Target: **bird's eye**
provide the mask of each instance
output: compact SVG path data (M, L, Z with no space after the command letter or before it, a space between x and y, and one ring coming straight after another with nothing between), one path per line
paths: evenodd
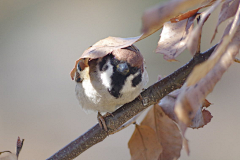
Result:
M129 71L129 68L127 63L125 62L126 63L121 63L117 65L117 71L121 73L123 75L127 75Z

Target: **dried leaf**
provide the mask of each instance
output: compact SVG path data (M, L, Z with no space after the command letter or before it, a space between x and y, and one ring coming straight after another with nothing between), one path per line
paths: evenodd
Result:
M75 74L78 63L81 59L85 58L89 59L89 60L103 57L111 53L116 50L130 46L138 40L141 36L137 36L139 37L122 38L118 37L109 37L101 40L96 43L92 46L90 47L86 50L84 52L81 56L75 63L75 65L70 74L72 79L74 79Z
M165 23L162 31L160 40L158 43L157 50L156 48L156 53L164 54L164 59L171 61L175 60L176 57L184 50L185 50L187 41L189 36L189 32L191 32L196 15L194 15L194 16L176 23L167 22Z
M159 105L160 107L161 105L162 109L167 116L177 123L178 123L178 119L174 111L175 105L176 100L181 91L181 89L178 89L170 93L166 96L160 100Z
M101 40L96 43L92 46L86 50L84 52L81 56L80 58L87 58L94 59L103 57L112 52L115 50L123 48L130 46L138 40L141 36L137 36L139 37L122 38L118 37L109 37Z
M236 57L235 56L234 62L239 63L240 63L240 59Z
M220 4L221 0L219 0L215 2L210 8L203 12L202 11L201 18L198 24L193 30L190 34L189 37L187 44L187 46L191 54L194 55L199 49L200 39L199 37L201 36L202 28L205 22L210 15L216 8L219 4Z
M189 124L201 106L202 103L206 97L213 89L216 84L221 78L223 74L230 66L234 61L235 56L238 54L240 45L240 27L236 22L231 24L230 35L226 35L217 50L224 52L224 53L214 65L211 69L205 76L193 86L189 86L185 83L182 88L183 90L178 97L176 103L175 111L179 120L186 124ZM228 43L224 42L226 41L226 36L232 40L230 44L229 43L227 38ZM228 49L225 51L219 50L219 48L223 48L222 45ZM236 29L237 27L237 31L235 31L234 37L231 38L231 34L233 34ZM239 17L240 12L240 8L239 7L238 14L236 17ZM208 69L208 65L204 67L202 68L204 69ZM202 71L197 74L199 74L204 71L200 70Z
M210 112L204 109L202 111L202 107L201 109L200 107L196 114L194 118L193 118L190 126L188 127L195 129L201 128L211 121L212 117L213 117Z
M206 108L210 106L212 104L206 99L205 99L202 105L202 107L206 107Z
M182 137L180 132L177 126L163 111L161 107L157 104L155 106L150 109L148 113L140 125L149 126L154 129L157 134L158 141L161 143L163 150L159 158L159 159L164 160L170 160L177 159L180 157L180 153L182 146Z
M188 140L185 137L185 133L187 129L187 127L195 128L199 128L202 127L208 123L209 123L212 117L210 113L210 112L203 110L202 112L202 108L200 109L199 110L199 114L198 114L193 118L192 123L191 123L188 125L178 120L178 118L174 110L175 108L176 99L181 92L181 89L179 89L172 92L168 95L163 98L159 103L159 106L161 106L165 114L170 118L177 123L182 134L183 144L184 147L188 155L189 155L190 152L188 144ZM203 105L205 107L209 105L210 104L206 99ZM208 113L210 114L207 114Z
M211 6L216 0L213 0L209 2L204 5L203 5L200 7L196 9L191 10L185 13L181 14L174 18L173 18L169 20L173 23L176 23L183 20L191 17L195 15L196 15L197 12L201 9Z
M238 11L236 15L230 30L228 34L227 32L227 35L225 30L225 35L222 40L221 44L218 45L214 52L208 60L194 67L193 71L192 72L187 79L186 83L188 87L189 86L194 85L201 79L207 75L219 61L223 54L226 53L227 53L226 50L230 42L238 43L239 40L236 38L239 38L237 33L234 41L234 36L237 31L240 24L240 20L239 16L240 10L238 7Z
M164 98L160 100L159 105L160 106L161 106L165 114L170 118L177 123L179 123L179 121L177 116L174 111L174 110L178 96L181 93L182 89L179 89L172 92L168 95L164 97ZM195 116L191 121L191 123L189 123L188 127L193 128L200 128L209 123L212 117L210 112L202 108L204 107L208 107L212 104L206 99L205 99L201 106L198 110L196 115ZM207 112L211 115L209 115L206 113L204 112Z
M142 125L140 126L136 125L135 131L134 132L131 138L128 143L128 148L129 146L131 156L131 160L157 160L159 156L162 151L162 147L161 146L158 142L157 136L155 132L151 127Z
M217 32L218 26L223 22L229 18L234 16L236 14L238 7L238 3L239 5L240 0L226 0L223 4L218 18L218 22L215 29L214 34L211 40L211 43L215 37L215 36Z
M190 153L189 144L188 146L188 141L183 135L183 145L187 154L189 155Z
M17 157L18 157L23 146L24 139L21 140L20 137L18 137L17 142L16 149L16 153Z
M184 20L196 15L196 13L203 7L199 7L199 8L192 10L189 11L183 14L181 14L174 18L170 19L171 24L172 23L176 23L180 21Z
M142 28L142 32L144 33L140 39L138 40L141 40L145 38L162 28L163 24L168 21L172 18L177 16L178 15L182 12L192 7L200 4L203 2L205 2L205 0L172 0L162 5L158 5L145 11L142 17L142 21L143 25Z
M179 120L183 121L185 124L189 124L193 118L194 117L201 106L201 104L205 98L213 89L216 83L219 81L223 74L233 62L233 57L237 54L239 50L238 46L234 45L234 46L231 45L221 59L209 73L194 86L187 87L187 85L185 85L181 88L184 88L183 92L180 94L177 100L175 110Z

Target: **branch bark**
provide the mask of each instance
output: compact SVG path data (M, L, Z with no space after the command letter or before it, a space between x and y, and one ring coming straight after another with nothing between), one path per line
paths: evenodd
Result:
M186 79L196 65L201 63L208 59L214 50L217 45L216 45L211 48L203 53L198 54L194 57L186 64L168 76L162 79L149 87L141 93L142 101L138 98L137 98L131 102L124 105L111 114L115 116L108 115L110 116L105 117L106 124L108 129L108 132L100 128L99 124L97 124L90 129L82 135L67 145L49 158L46 160L69 160L75 158L89 148L98 143L102 141L109 135L115 133L118 128L133 117L148 107L158 102L165 96L171 92L177 89L181 88Z

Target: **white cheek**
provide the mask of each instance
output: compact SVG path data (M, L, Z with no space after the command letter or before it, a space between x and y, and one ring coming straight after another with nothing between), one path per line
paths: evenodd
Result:
M89 79L89 67L85 67L84 70L80 71L77 69L78 74L79 73L82 80L87 79Z
M102 81L102 83L105 87L110 89L111 87L111 78L110 78L113 73L113 67L110 63L109 61L104 65L108 65L108 69L105 71L101 73L100 74Z
M140 74L138 71L137 73L136 73L133 75L128 76L123 87L121 91L121 93L131 92L135 90L137 88L132 86L132 81L136 76Z

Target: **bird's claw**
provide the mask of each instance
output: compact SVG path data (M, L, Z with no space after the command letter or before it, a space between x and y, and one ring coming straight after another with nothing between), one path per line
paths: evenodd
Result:
M103 116L99 113L101 112L98 112L98 116L97 117L99 124L100 128L103 129L103 127L105 131L109 130L107 128L107 126Z

